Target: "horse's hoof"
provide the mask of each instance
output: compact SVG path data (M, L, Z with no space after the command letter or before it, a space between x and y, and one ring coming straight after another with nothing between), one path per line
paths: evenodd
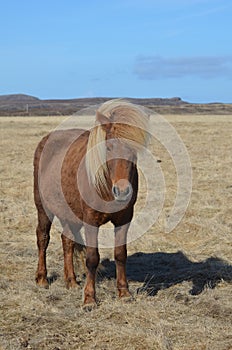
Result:
M69 279L65 281L66 285L66 288L69 289L74 289L80 286L78 284L76 280L76 279Z
M45 289L49 289L49 284L47 278L36 278L36 282L37 286Z
M97 305L95 301L94 303L84 304L83 307L82 307L85 312L90 312L97 308Z
M124 288L126 289L120 289L118 290L119 294L119 298L127 298L131 297L131 294L128 289Z
M128 289L120 289L119 292L119 297L123 302L128 303L133 301L134 299L132 295L129 291Z
M85 297L83 305L83 309L86 311L91 311L97 307L97 305L96 301L94 297L86 296L88 297Z

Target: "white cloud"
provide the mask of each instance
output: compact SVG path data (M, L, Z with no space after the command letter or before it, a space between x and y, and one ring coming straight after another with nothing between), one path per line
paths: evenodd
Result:
M153 80L167 78L180 78L188 76L193 76L204 79L216 78L224 76L232 78L232 56L207 56L185 57L167 58L160 56L138 56L136 60L134 70L134 74L140 79L149 80Z

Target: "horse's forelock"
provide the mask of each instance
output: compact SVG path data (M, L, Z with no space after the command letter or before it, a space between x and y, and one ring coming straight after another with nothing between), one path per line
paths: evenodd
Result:
M106 149L105 144L106 134L105 130L100 126L102 125L97 125L90 131L87 148L86 161L86 168L88 179L90 184L94 185L98 192L106 192L107 188L107 182L106 175L107 171L106 162Z
M117 99L115 100L110 100L100 106L99 111L106 116L110 122L115 123L113 130L114 130L113 137L125 139L126 142L134 141L134 145L137 150L141 147L146 147L149 140L149 116L147 112L140 106L136 105L124 100Z

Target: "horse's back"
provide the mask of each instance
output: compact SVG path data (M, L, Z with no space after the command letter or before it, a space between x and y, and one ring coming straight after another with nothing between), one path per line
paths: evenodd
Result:
M78 139L82 140L84 135L85 140L88 133L86 130L78 129L70 129L66 130L57 130L53 131L42 138L37 147L35 151L34 160L34 166L37 166L40 159L43 152L44 162L49 161L53 158L62 153L70 147L72 143Z

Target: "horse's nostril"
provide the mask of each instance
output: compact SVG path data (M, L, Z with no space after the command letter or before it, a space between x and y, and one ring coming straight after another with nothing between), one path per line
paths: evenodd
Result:
M114 185L112 189L112 191L115 197L119 197L120 193L120 189L116 186Z
M130 187L128 186L125 190L124 192L126 196L127 195L130 193Z

